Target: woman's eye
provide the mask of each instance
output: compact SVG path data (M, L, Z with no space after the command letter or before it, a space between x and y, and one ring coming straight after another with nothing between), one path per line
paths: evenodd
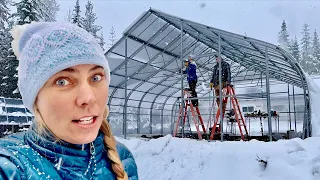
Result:
M97 74L98 75L94 75L92 78L92 81L95 82L97 82L101 80L102 78L102 76Z
M67 80L65 79L60 79L56 81L56 84L60 86L65 86L71 83Z

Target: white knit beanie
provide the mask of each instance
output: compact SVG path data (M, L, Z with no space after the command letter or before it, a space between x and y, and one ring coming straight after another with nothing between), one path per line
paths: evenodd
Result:
M49 78L58 72L62 70L76 65L85 64L95 64L103 67L108 77L108 86L110 81L110 71L107 59L105 57L102 49L95 38L89 33L83 29L73 24L68 23L48 22L33 22L33 23L20 26L16 26L12 29L11 33L14 39L12 42L12 48L19 61L18 74L18 87L21 94L24 105L33 113L33 105L39 91Z

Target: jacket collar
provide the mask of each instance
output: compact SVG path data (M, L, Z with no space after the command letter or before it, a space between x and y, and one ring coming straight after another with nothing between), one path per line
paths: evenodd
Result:
M76 167L82 170L86 169L88 165L83 162L88 162L91 156L90 149L90 144L83 144L85 145L77 144L72 144L62 140L57 141L53 134L46 130L43 135L39 135L37 131L38 126L34 122L26 133L25 139L28 144L36 151L41 155L48 159L52 163L55 165L61 161L60 164L65 167L74 167L76 164ZM95 151L95 155L96 161L100 161L103 157L104 144L103 143L104 134L100 131L97 137L91 144L94 146Z

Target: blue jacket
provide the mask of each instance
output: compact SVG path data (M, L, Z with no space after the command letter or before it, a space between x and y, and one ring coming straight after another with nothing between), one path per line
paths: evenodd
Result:
M185 71L182 72L185 74L187 74L187 81L190 82L196 80L197 80L196 68L197 68L195 63L194 62L190 62L192 63L188 63L190 64L187 66Z
M103 143L103 134L101 131L93 143L84 145L84 149L81 145L70 144L64 141L57 142L53 142L51 136L41 137L36 133L34 128L29 128L29 131L14 134L0 139L0 179L12 179L17 180L32 179L50 179L55 180L66 179L70 180L79 179L115 180L116 178L111 168L111 163L107 156ZM122 144L118 142L117 145L117 149L121 160L130 180L138 180L137 166L131 152Z

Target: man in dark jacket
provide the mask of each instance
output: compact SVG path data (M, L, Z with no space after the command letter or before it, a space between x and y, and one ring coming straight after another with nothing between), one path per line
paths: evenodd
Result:
M187 74L187 79L189 86L190 92L191 90L191 95L193 98L197 97L196 87L197 83L197 79L196 68L197 68L196 64L193 60L193 56L191 54L186 61L185 59L185 64L186 70L183 71L184 74ZM197 99L195 100L191 100L191 101L194 106L198 106L198 101Z
M215 91L215 95L218 96L220 95L219 76L219 62L221 59L221 70L222 78L221 76L222 87L221 87L222 89L229 85L231 81L231 76L230 65L226 62L220 57L216 56L216 62L217 62L213 69L212 80L211 78L210 84L211 90L213 87ZM222 105L222 112L224 115L225 111L227 102L223 102ZM218 106L220 107L220 98L218 97L217 96L216 101Z

